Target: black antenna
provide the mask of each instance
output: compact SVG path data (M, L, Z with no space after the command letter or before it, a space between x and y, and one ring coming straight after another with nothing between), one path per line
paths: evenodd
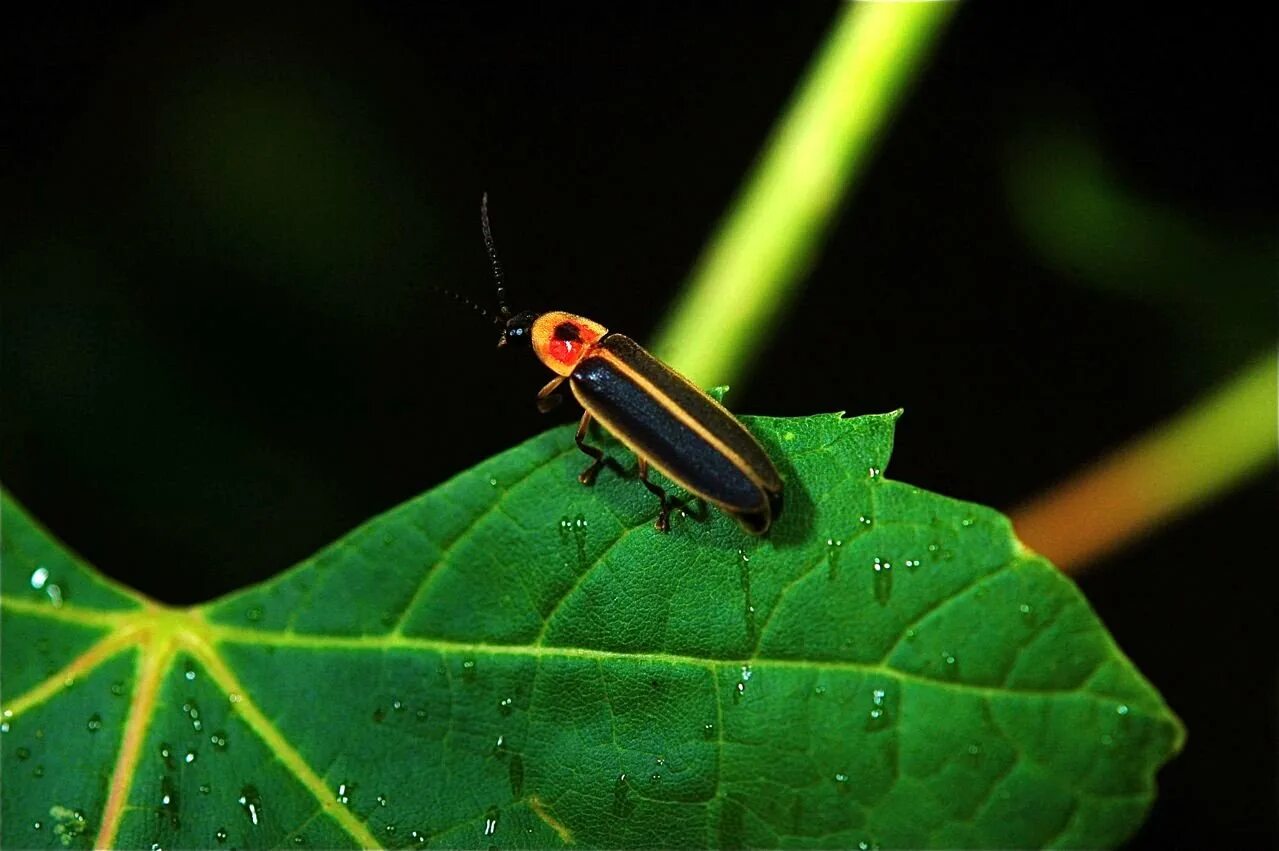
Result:
M489 222L488 211L488 200L487 191L482 194L481 211L481 223L483 236L491 264L496 284L497 299L499 306L499 310L501 318L508 318L512 315L506 300L503 270L497 256Z
M429 288L436 292L447 296L460 304L470 308L486 319L490 320L500 327L505 327L505 319L496 316L492 316L486 309L457 293L446 288L433 285L429 285Z

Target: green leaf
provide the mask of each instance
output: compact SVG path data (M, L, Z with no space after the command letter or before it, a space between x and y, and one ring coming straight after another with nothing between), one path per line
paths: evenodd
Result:
M1154 773L1182 744L1181 724L1115 645L1075 587L1046 562L1020 546L1001 514L883 478L897 414L853 418L749 419L786 478L786 509L768 539L747 538L719 511L676 513L666 536L652 529L655 501L629 474L605 473L591 490L575 481L582 462L566 427L547 432L374 519L278 578L195 609L169 609L113 585L58 546L10 500L3 505L3 844L7 847L499 846L1107 846L1131 834L1154 799Z

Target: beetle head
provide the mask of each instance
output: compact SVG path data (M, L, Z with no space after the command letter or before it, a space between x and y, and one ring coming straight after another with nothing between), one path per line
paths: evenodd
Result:
M509 317L503 326L497 347L502 347L508 344L528 344L531 339L531 329L539 314L534 311L525 311Z

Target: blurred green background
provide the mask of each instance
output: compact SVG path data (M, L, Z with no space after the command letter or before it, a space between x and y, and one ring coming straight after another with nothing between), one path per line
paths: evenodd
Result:
M573 309L642 340L651 338L836 15L838 7L653 6L624 18L599 7L220 6L202 9L143 3L82 13L29 8L9 27L3 167L0 478L48 527L108 573L167 603L193 603L271 575L372 515L573 414L537 415L532 399L545 373L528 355L495 350L495 331L428 290L436 284L486 302L492 292L476 221L480 191L491 192L494 227L516 307ZM840 214L791 309L728 401L735 410L782 415L905 408L891 476L955 496L1008 508L1170 415L1273 345L1276 335L1276 112L1256 83L1274 72L1267 26L1223 18L972 5L954 16ZM1273 598L1251 589L1267 575L1277 481L1272 473L1098 565L1080 583L1119 641L1189 725L1187 752L1161 774L1161 798L1135 846L1275 844L1276 669Z

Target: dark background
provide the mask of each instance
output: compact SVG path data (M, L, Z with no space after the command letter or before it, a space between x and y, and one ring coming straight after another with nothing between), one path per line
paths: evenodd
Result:
M480 190L492 193L494 225L516 306L573 309L641 339L651 334L756 155L836 10L821 4L665 6L610 16L610 7L265 9L266 4L199 10L140 4L76 13L28 10L6 26L0 277L3 287L3 409L0 480L54 532L111 575L165 602L192 603L270 576L374 514L573 414L539 417L532 398L546 376L529 356L494 351L494 330L428 292L431 283L487 300L491 291L476 220ZM1197 16L984 5L960 10L840 216L798 302L751 375L728 398L734 409L781 415L904 408L891 475L954 496L1008 508L1172 414L1274 343L1277 197L1272 23L1206 12ZM1276 673L1273 472L1097 565L1079 581L1116 638L1189 726L1187 750L1160 774L1161 794L1134 847L1271 846L1276 842ZM1186 242L1108 245L1128 265L1113 277L1048 256L1028 236L1021 197L1092 162L1118 190L1183 223L1195 236L1194 262L1181 262Z

